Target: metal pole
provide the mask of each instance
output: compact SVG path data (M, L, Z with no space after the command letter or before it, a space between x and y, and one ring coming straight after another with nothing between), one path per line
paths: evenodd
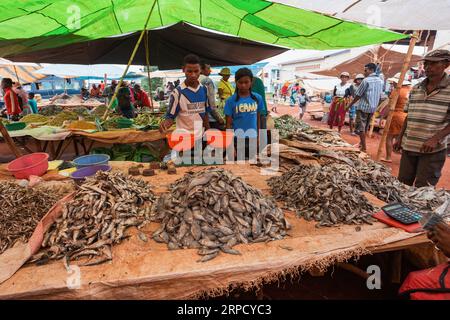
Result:
M387 121L383 131L382 137L379 145L377 154L376 159L378 162L381 158L381 155L385 146L386 142L387 135L392 121L393 115L397 101L399 96L399 92L402 87L405 76L408 70L414 48L417 41L419 37L419 31L414 31L413 35L412 35L407 53L405 57L400 76L399 80L393 93L392 92L392 97L389 102L390 106Z

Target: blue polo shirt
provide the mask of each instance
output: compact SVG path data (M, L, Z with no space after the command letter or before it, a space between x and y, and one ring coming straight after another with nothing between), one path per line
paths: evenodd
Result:
M254 92L251 92L256 99L255 101L251 96L245 97L240 97L236 102L236 94L234 94L229 98L227 100L224 109L224 115L229 116L233 119L233 128L235 132L236 137L241 138L257 138L257 121L258 113L261 114L264 110L264 105L262 97L258 94ZM250 129L253 130L246 131Z

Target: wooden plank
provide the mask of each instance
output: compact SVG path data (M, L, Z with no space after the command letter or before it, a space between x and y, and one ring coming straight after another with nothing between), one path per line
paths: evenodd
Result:
M379 246L376 246L370 249L372 253L378 253L394 251L398 250L402 250L412 246L420 245L428 243L432 243L428 239L425 234L422 234L415 237L399 241L392 243Z

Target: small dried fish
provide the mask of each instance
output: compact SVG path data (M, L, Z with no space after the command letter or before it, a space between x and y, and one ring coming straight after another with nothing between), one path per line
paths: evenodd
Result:
M268 183L276 200L284 201L287 206L291 208L295 208L298 215L303 217L307 220L313 219L318 222L317 227L331 226L342 223L349 224L371 223L371 219L370 215L375 211L375 207L369 202L357 188L351 186L345 176L345 166L340 167L336 166L314 166L301 165L292 168L281 176L271 178Z
M21 186L15 182L7 181L3 181L0 185L0 254L12 247L19 241L26 243L31 236L38 223L41 219L58 200L62 197L63 193L55 188L49 189L46 187L37 186L32 188Z
M195 173L189 173L171 185L169 194L160 198L157 211L151 219L162 223L162 228L153 234L153 239L158 242L164 242L168 244L169 249L199 247L198 254L202 256L199 262L206 262L216 257L221 252L240 256L240 252L232 248L237 244L259 242L283 238L289 226L282 211L278 208L273 200L265 196L258 190L250 186L239 178L232 175L231 172L216 168L211 168ZM266 231L272 235L262 239L261 235ZM162 238L161 234L167 234L166 240Z
M92 258L82 265L96 265L112 259L111 246L119 243L129 237L124 233L130 226L139 226L148 221L155 198L148 184L142 180L138 180L119 172L99 172L93 177L87 178L75 194L73 199L65 204L62 215L50 228L44 236L41 252L31 260L35 261L40 257L44 256L50 259L57 259L66 257L69 261L88 256ZM162 229L155 239L163 242L169 239ZM147 242L147 236L141 232L137 235L142 241Z

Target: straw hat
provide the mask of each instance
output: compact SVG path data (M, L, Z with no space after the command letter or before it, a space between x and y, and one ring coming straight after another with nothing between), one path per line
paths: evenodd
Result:
M346 76L346 77L350 78L350 74L347 72L342 72L340 75L340 77Z
M400 73L397 73L394 77L390 78L388 78L388 81L398 83L400 77ZM406 79L404 79L403 84L404 85L411 85L411 82Z
M225 67L224 69L223 67L219 73L219 75L224 76L228 76L226 75L230 76L231 74L231 72L229 68Z

